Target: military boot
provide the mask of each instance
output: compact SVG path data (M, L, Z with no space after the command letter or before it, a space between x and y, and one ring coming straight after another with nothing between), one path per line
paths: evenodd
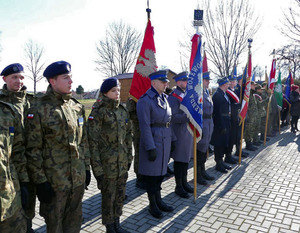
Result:
M161 191L159 191L161 190L157 191L155 195L156 199L156 202L159 209L165 212L171 212L175 209L171 206L170 206L163 202L162 198L161 197Z
M120 218L118 218L120 217L116 218L115 223L114 221L115 232L118 233L129 233L129 231L127 231L120 226Z
M258 140L257 141L253 141L253 145L256 146L261 146L262 143Z
M193 189L189 184L187 181L187 175L183 175L182 180L182 185L184 190L189 193L193 193Z
M257 148L253 146L252 142L251 141L247 141L249 142L246 142L246 149L250 151L254 151L258 149Z
M106 227L106 233L116 233L114 223L105 225Z
M205 163L201 164L201 174L204 179L209 180L215 180L215 177L211 176L206 172L205 168L205 164L203 164Z
M160 210L157 205L156 199L156 195L154 194L148 194L149 204L149 211L152 216L159 219L163 217L164 216L162 212Z
M179 178L175 178L176 182L175 193L179 196L183 198L189 198L189 194L188 193L184 188L182 184L182 179L180 176Z
M202 177L202 170L200 165L198 165L197 168L197 183L201 185L206 185L208 184L206 180Z
M223 173L227 173L228 172L225 168L223 164L223 161L221 160L217 161L216 162L216 168L214 168L218 171L222 172Z
M233 158L231 154L226 154L225 157L225 162L231 164L236 164L239 162L234 158Z

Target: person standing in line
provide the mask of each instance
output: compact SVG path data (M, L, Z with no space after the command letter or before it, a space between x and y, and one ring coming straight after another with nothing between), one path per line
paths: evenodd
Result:
M298 129L298 121L300 114L300 97L299 93L300 93L298 85L293 84L291 87L291 96L290 94L291 108L290 113L292 118L291 123L291 131L292 133L296 133L296 131L300 131Z
M14 63L9 65L4 68L0 75L3 76L3 80L5 83L0 91L0 101L3 101L12 104L18 112L20 120L23 128L24 125L24 117L26 117L26 114L31 105L35 103L35 97L31 94L27 94L27 89L23 82L24 78L24 70L23 66L19 63ZM35 215L36 193L35 186L33 182L28 182L27 186L29 194L28 204L25 208L25 214L27 218L27 233L31 233L34 232L32 228L32 220Z
M181 102L184 96L186 89L188 77L188 72L185 71L178 74L173 77L177 85L175 90L171 94L168 98L169 103L172 111L172 115L171 122L172 131L177 139L175 150L171 153L171 157L174 161L174 172L176 184L175 193L179 196L183 198L189 198L189 193L193 193L193 188L188 184L187 180L188 168L188 164L193 154L193 137L188 130L187 125L189 121L186 114L180 109Z
M209 149L209 143L210 143L214 125L212 117L213 111L213 103L209 90L209 86L210 80L209 73L208 71L203 73L203 119L202 138L197 144L197 183L203 185L207 185L207 181L205 180L212 180L216 179L214 177L209 175L205 170L205 163L207 159L207 152Z
M96 102L88 119L88 134L91 156L91 162L93 173L97 181L98 188L101 190L102 198L102 222L106 227L106 232L111 233L126 233L127 231L120 226L120 216L121 216L125 198L126 183L133 156L132 155L132 138L131 123L127 109L120 103L120 84L118 79L112 77L105 80L102 84L100 90L102 96L100 102Z
M1 150L0 171L0 195L1 199L0 212L0 233L12 232L25 233L27 230L27 222L23 210L26 207L28 199L28 191L26 186L29 181L26 165L26 158L24 154L25 148L23 143L24 141L24 137L20 120L15 109L12 105L2 101L0 101L0 146Z
M226 174L232 167L223 162L223 158L224 154L228 151L230 136L230 122L231 110L230 101L226 93L229 86L229 81L227 77L225 77L218 80L218 84L219 86L212 98L213 102L213 119L214 127L212 136L211 143L214 147L214 151L216 164L216 170Z
M82 221L82 201L84 190L90 183L90 155L89 151L84 108L77 100L71 97L72 83L71 65L67 62L63 61L59 61L51 64L46 68L43 74L47 79L49 83L46 94L42 97L38 99L37 103L29 110L25 121L26 155L28 162L29 175L36 186L37 196L40 202L40 214L45 220L47 227L47 232L52 233L73 233L80 232Z
M167 205L162 199L161 194L161 184L167 172L168 163L170 156L170 152L175 148L175 139L172 135L172 131L170 127L171 117L171 109L167 100L167 96L164 92L169 81L167 78L167 70L160 70L149 75L151 82L151 88L141 97L137 103L137 112L141 135L140 142L139 173L144 176L149 202L149 213L156 218L162 218L164 214L160 211L170 212L174 210L172 206Z

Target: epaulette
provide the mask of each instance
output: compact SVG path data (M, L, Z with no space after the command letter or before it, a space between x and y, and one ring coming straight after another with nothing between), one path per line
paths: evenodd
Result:
M119 107L120 106L124 108L123 109L127 112L128 112L128 110L125 105L124 103L120 103Z
M97 101L93 104L92 109L96 109L100 107L103 103L102 101Z

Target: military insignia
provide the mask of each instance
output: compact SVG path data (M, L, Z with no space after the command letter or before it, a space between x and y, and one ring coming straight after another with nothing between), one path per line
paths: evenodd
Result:
M12 127L9 127L9 134L12 138L14 135L14 130L15 132L14 127L10 126Z
M90 115L88 118L88 120L94 120L94 117Z
M78 118L78 120L79 126L83 126L83 123L84 121L82 117Z
M33 119L34 118L34 114L28 114L27 117L27 119Z

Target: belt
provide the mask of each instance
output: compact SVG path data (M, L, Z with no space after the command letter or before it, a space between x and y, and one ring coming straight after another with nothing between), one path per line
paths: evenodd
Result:
M230 117L231 115L231 113L227 113L229 114L221 114L221 116L226 117Z
M212 114L205 114L205 112L203 115L203 119L211 119L212 118Z
M168 128L170 127L170 122L166 122L168 123L155 123L151 124L151 127L160 127L165 128L163 127Z

